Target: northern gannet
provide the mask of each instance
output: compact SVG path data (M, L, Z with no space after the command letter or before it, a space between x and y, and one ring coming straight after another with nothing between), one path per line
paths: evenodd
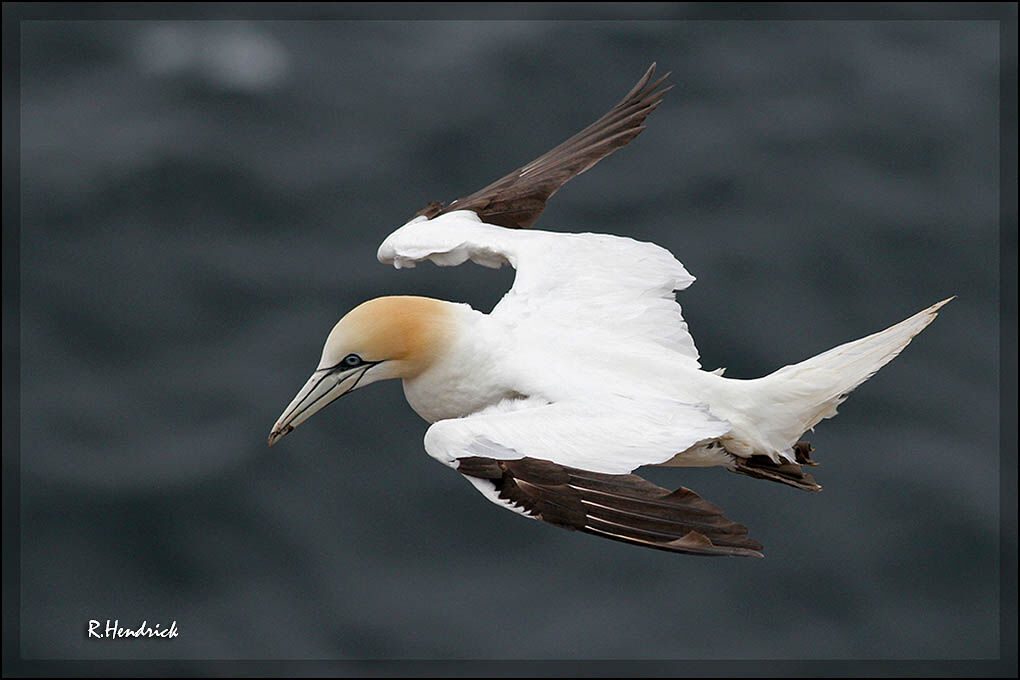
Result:
M723 517L722 510L683 486L672 492L631 473L640 466L712 466L813 491L821 488L802 466L815 464L801 435L834 414L846 395L890 361L934 319L944 300L885 330L838 347L758 379L737 380L701 368L698 352L674 295L695 281L682 264L663 247L619 236L529 230L558 188L637 136L667 90L652 65L634 88L604 116L554 149L490 185L447 206L433 201L383 241L377 259L401 269L427 259L443 267L471 261L494 269L509 263L517 272L512 288L488 315L461 303L411 296L382 297L365 302L345 315L328 334L317 368L271 429L270 446L338 397L379 380L401 378L408 404L430 425L423 440L427 453L460 473L490 501L531 518L640 546L700 555L761 556L762 545L748 537L746 528Z

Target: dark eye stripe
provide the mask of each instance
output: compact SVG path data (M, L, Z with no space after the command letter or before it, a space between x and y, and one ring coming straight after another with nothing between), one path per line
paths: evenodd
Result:
M371 367L383 362L379 361L367 361L363 359L358 355L352 353L345 357L338 363L320 370L328 371L345 370L364 367ZM353 360L349 363L347 360Z

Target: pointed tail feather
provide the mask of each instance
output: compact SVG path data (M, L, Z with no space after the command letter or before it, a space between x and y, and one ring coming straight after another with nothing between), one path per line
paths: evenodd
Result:
M770 408L760 422L761 434L779 451L787 451L796 443L803 433L811 429L823 419L836 415L836 408L852 390L868 379L900 353L910 341L936 318L938 310L954 298L948 298L881 332L841 345L795 365L784 367L756 382Z

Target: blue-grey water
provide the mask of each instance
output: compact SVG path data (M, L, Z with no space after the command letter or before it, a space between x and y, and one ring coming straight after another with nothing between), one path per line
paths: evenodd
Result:
M205 22L34 22L23 25L21 305L22 649L33 658L325 659L990 659L998 653L998 25L994 22L512 22ZM821 495L713 470L647 472L658 484L693 487L766 545L766 560L695 558L639 549L530 522L491 504L422 450L425 425L405 404L399 383L377 384L330 407L269 451L267 431L317 362L324 336L341 315L366 298L395 293L424 294L491 308L512 282L512 273L465 266L394 271L375 262L377 243L428 201L462 196L529 160L590 122L621 97L654 59L677 86L638 139L557 193L540 223L543 228L616 233L656 242L674 251L699 281L680 297L705 366L750 378L883 328L951 294L960 296L902 355L856 392L814 435ZM178 622L174 640L87 640L86 621L110 618L125 624Z

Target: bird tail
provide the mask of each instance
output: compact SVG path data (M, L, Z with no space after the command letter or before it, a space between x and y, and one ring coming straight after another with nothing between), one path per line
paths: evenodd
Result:
M948 298L883 331L836 347L797 364L784 367L756 381L764 409L757 424L760 437L778 452L789 452L804 433L824 419L836 416L836 407L845 400L849 393L897 356L916 336L936 318L938 310L954 298Z

